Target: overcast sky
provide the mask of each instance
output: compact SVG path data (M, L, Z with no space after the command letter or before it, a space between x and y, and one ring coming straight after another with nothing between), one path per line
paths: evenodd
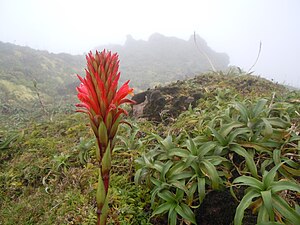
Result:
M173 0L66 0L0 0L0 41L24 45L37 49L47 50L54 53L63 52L75 54L81 54L88 51L96 46L104 44L123 44L128 34L132 35L134 39L140 39L147 40L152 33L158 32L166 36L173 36L187 40L195 32L206 40L209 46L217 52L226 52L230 58L230 64L239 66L247 71L255 61L258 51L260 41L262 41L262 49L259 61L253 69L256 74L283 83L300 87L300 0L294 0Z

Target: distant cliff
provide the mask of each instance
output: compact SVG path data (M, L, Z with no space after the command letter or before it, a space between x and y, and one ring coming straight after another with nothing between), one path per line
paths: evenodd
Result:
M124 45L112 45L100 46L96 48L100 51L105 48L119 53L120 57L121 72L124 79L130 79L133 85L143 89L157 85L159 83L164 83L193 76L195 75L212 69L206 57L201 52L205 52L208 56L217 70L222 70L226 69L229 63L229 56L224 53L217 53L208 46L204 39L197 35L196 38L196 42L201 51L198 50L195 43L193 34L188 41L183 40L175 37L167 37L157 33L153 33L149 38L148 41L136 40L130 35L127 36L127 39Z

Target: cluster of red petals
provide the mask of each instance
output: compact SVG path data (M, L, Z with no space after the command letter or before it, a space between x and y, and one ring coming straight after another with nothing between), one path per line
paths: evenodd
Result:
M78 109L77 111L87 113L95 127L98 127L100 121L106 121L107 116L108 116L110 112L113 119L112 123L117 120L122 113L128 114L125 110L119 107L122 103L135 103L125 97L129 94L133 93L133 89L128 86L129 81L125 82L117 91L120 76L119 67L119 62L117 53L113 54L110 51L106 52L105 50L101 52L96 51L94 56L91 51L86 57L87 63L87 68L85 69L86 75L84 78L78 75L77 75L81 82L80 86L77 87L78 94L77 96L81 103L76 105Z

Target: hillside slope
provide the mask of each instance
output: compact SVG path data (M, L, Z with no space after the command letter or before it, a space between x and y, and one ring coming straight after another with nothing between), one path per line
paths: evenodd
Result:
M69 86L75 86L73 83L77 81L74 75L77 71L81 71L84 65L84 56L74 56L66 54L52 54L45 51L40 51L34 50L28 47L23 47L11 44L0 42L0 105L12 108L12 110L16 108L23 108L28 109L38 102L36 88L44 101L52 103L58 99L67 95L76 92Z
M110 193L110 224L157 225L163 225L168 224L165 216L159 215L151 218L151 189L156 190L145 185L141 186L133 184L134 177L139 166L136 161L143 153L153 150L159 153L163 152L160 142L166 147L170 140L164 137L172 135L170 148L172 152L176 152L179 147L186 150L187 140L196 140L200 143L207 141L217 141L209 126L219 130L222 125L229 123L233 119L242 119L232 104L238 102L245 104L247 108L255 106L256 102L264 98L267 104L262 107L254 107L262 110L257 121L262 122L267 120L274 121L274 116L278 117L274 126L274 137L265 146L269 152L274 151L274 139L288 151L287 156L292 151L292 157L299 162L299 156L293 155L295 151L299 151L299 123L299 101L300 93L290 92L284 87L254 76L229 74L225 75L208 73L193 78L148 90L144 95L151 100L151 95L160 95L157 99L164 103L162 108L156 109L160 104L148 104L149 112L155 112L152 117L147 115L140 119L133 118L129 119L132 126L124 124L120 127L118 140L113 156ZM93 134L86 125L88 119L82 114L70 114L62 113L55 115L53 121L31 121L21 124L6 132L0 124L0 224L6 225L19 224L31 224L56 225L65 224L84 225L95 224L96 217L95 210L95 196L98 172ZM226 178L221 174L228 174L229 179L237 167L249 174L243 159L241 165L237 165L227 172L228 164L219 167L222 179ZM239 138L234 142L239 144L244 136L258 133L246 131L246 134L237 133ZM265 114L273 104L273 114L264 118ZM1 144L11 139L12 143L1 149ZM143 92L135 96L137 102L142 97ZM262 158L260 153L254 157L258 162ZM170 154L176 164L179 158ZM267 137L262 136L257 140L266 141ZM205 214L200 212L199 215L209 215L214 208ZM161 119L155 123L147 119L152 120L157 118ZM226 202L227 208L227 201L219 201L213 205L223 205L218 202ZM163 117L166 113L173 114L167 117ZM190 108L186 103L190 103L194 108ZM154 138L162 136L161 141ZM226 145L218 149L227 149ZM194 207L197 215L198 207ZM286 127L277 128L282 124ZM191 187L187 181L187 188ZM195 193L195 202L198 197ZM194 103L196 97L200 98ZM16 138L10 139L17 134ZM227 157L229 163L231 158ZM158 165L168 165L163 163Z

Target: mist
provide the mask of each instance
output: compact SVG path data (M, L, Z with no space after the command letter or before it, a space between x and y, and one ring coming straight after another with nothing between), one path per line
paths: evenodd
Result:
M298 63L300 56L300 37L299 33L300 21L299 14L300 2L296 0L267 0L263 1L255 0L248 0L242 1L234 0L224 1L220 0L206 1L193 0L189 1L139 1L135 0L123 1L98 1L94 0L78 1L67 0L63 1L53 0L40 1L36 0L0 0L0 41L29 47L56 53L84 54L97 46L111 44L124 44L127 35L130 34L136 40L148 40L150 35L157 32L167 36L172 36L186 40L195 32L205 40L214 51L227 53L230 58L230 65L240 66L243 70L248 71L257 58L260 42L263 43L258 61L252 70L257 75L285 84L300 88L300 69Z

